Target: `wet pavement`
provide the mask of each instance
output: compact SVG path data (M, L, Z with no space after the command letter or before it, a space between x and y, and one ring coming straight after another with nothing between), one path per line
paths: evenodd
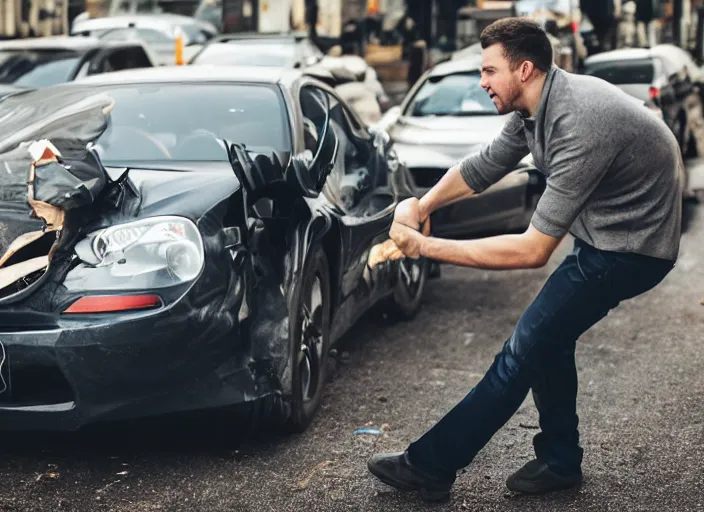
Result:
M578 345L579 403L585 479L580 488L539 498L510 495L504 484L506 476L532 458L531 438L537 431L537 417L530 395L517 413L457 480L449 503L425 506L414 494L403 494L374 481L364 464L375 452L402 450L453 405L478 381L519 317L569 247L565 243L547 267L537 270L494 272L445 267L440 279L429 281L423 309L414 321L392 325L370 314L345 338L345 358L324 395L323 406L313 424L305 434L243 442L240 431L220 416L207 414L191 419L168 419L101 428L68 435L3 435L0 447L0 511L209 511L418 511L422 510L533 511L685 511L704 510L704 351L704 242L704 207L690 202L686 208L686 225L679 264L658 288L619 307L581 339ZM370 424L381 428L382 435L353 435L355 430Z

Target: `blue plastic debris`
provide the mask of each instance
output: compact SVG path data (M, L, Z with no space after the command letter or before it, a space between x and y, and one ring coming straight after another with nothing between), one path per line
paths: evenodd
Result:
M382 431L378 428L374 427L365 427L359 429L354 432L354 435L381 435Z

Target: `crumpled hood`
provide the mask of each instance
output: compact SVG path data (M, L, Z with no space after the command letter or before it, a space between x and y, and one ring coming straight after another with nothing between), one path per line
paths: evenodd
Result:
M483 145L490 142L498 135L508 119L508 116L488 115L484 116L445 116L416 118L402 117L388 132L398 147L414 146L423 147L424 151L432 151L442 154L451 159L456 160L476 151ZM413 165L409 159L409 165Z
M132 167L108 167L108 173L112 179L117 179L125 170L129 168L129 180L141 197L138 218L159 215L179 215L188 217L194 220L199 218L208 210L229 196L241 187L228 162L167 162L140 165Z

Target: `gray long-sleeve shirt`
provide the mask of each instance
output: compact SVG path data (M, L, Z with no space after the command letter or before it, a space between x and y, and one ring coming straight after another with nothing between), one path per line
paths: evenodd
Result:
M514 112L495 140L459 163L464 181L478 194L506 175L530 152L538 169L546 176L547 187L539 202L531 222L541 232L559 238L568 232L598 249L621 252L632 252L670 260L677 260L681 222L681 174L684 166L677 140L664 122L615 86L595 77L571 74L553 66L546 79L539 108L533 120Z

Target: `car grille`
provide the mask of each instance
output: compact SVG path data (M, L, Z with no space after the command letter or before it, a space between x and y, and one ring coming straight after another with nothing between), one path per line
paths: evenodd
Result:
M0 396L0 405L9 406L53 405L75 401L73 390L58 366L49 362L37 364L13 364L12 352L8 351L8 359L2 367L2 377L8 388Z
M416 187L423 188L431 188L438 182L447 171L447 168L423 167L410 168L410 171Z

